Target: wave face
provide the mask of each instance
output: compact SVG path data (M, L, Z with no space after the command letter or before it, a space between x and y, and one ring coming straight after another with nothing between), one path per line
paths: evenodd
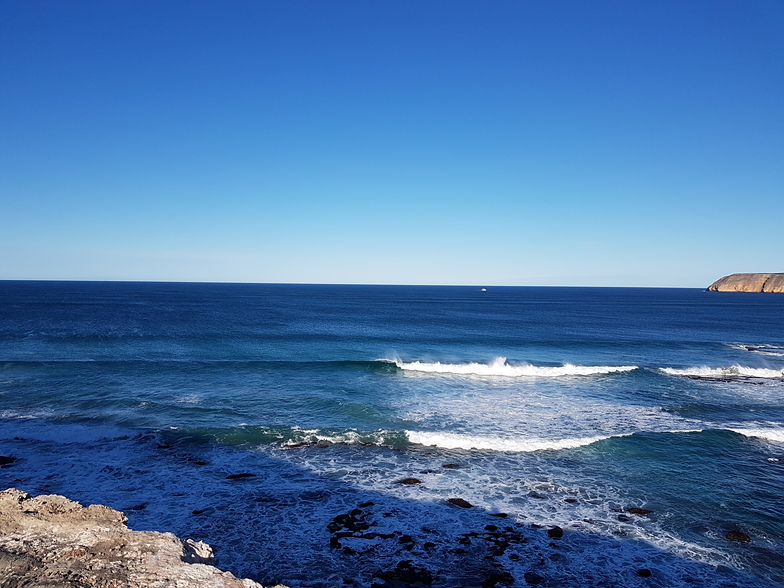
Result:
M453 364L437 362L431 363L418 361L412 362L394 361L398 368L405 371L476 376L527 377L555 377L601 375L613 373L626 372L636 370L638 366L585 366L566 364L557 367L537 366L530 364L509 365L504 357L498 357L486 364L474 362L463 364Z
M728 367L721 367L715 368L704 366L700 367L678 368L660 368L662 372L671 375L698 378L750 378L779 379L784 378L784 370L761 368L755 368L736 365Z

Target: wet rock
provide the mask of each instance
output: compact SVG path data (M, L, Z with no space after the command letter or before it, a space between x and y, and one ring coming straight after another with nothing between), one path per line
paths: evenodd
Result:
M651 573L650 569L645 568L641 568L636 571L637 575L641 577L650 577Z
M226 479L231 480L236 480L252 478L256 477L256 474L250 473L240 473L238 474L234 474L227 476L226 475Z
M540 584L544 581L544 577L534 572L528 572L524 573L524 578L527 584L534 585Z
M548 537L553 538L559 539L563 537L564 532L562 528L558 526L555 526L547 531Z
M578 502L578 500L574 498L568 498L564 499L564 502L568 503L573 504Z
M509 514L505 513L492 513L491 516L501 518L507 518Z
M364 531L377 523L366 522L366 518L372 513L358 509L353 509L350 513L337 515L326 527L333 535L342 529L346 530L345 536L350 536L351 534Z
M733 530L726 534L725 538L731 541L736 542L746 543L752 541L749 535L743 532L737 530Z
M442 464L441 468L452 469L457 469L461 467L459 464L452 463L448 463L446 464Z
M629 507L631 508L626 508L626 512L636 515L642 515L642 516L650 514L653 512L652 510L634 507Z
M485 528L486 531L490 531L493 532L498 530L498 527L494 525L486 525Z
M474 506L462 498L449 498L447 501L451 504L463 508L471 508Z
M421 480L411 477L410 478L406 478L399 480L396 482L397 484L408 485L417 485L422 483Z
M0 456L0 465L7 465L12 464L16 462L17 458L10 456Z
M375 503L371 501L367 502L366 502L359 505L359 508L367 508L375 505Z

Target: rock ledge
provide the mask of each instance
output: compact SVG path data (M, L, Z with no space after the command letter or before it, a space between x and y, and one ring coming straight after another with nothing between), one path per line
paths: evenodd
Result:
M139 588L190 587L221 588L262 588L260 584L248 579L239 579L210 565L214 561L212 549L205 543L178 539L174 534L129 530L125 524L127 520L123 513L101 505L83 506L60 495L42 495L34 497L14 488L0 492L0 579L3 587L87 587L116 588L133 586Z
M738 273L723 277L712 284L707 289L708 291L729 292L757 292L784 293L784 273Z

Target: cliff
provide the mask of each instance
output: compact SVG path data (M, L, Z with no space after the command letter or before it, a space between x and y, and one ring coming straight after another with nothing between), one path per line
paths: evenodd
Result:
M0 584L3 588L20 587L86 587L117 588L131 586L141 588L175 587L180 588L202 587L209 588L262 588L260 584L248 579L240 579L211 565L213 558L212 549L205 543L179 539L171 533L132 531L125 526L126 518L122 513L105 506L95 505L84 507L59 495L44 495L33 497L14 488L0 492Z
M784 293L784 273L738 273L723 277L712 284L707 289L708 291L729 292L767 292Z

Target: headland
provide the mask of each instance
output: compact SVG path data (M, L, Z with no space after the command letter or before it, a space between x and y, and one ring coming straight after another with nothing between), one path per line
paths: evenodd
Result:
M736 273L721 278L712 284L707 289L708 291L727 292L754 292L777 293L784 293L784 273Z

